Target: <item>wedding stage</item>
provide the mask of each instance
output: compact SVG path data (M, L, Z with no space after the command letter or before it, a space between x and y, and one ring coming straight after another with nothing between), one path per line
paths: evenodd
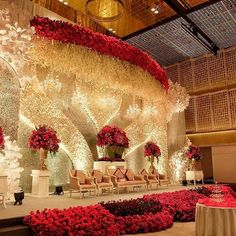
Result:
M201 228L201 214L207 215L208 208L236 208L236 195L230 187L218 184L216 180L214 185L196 185L199 180L204 184L204 173L202 167L203 156L199 147L194 145L186 136L184 112L191 101L186 89L177 82L169 79L165 70L161 65L144 51L118 38L99 33L74 22L69 21L32 1L12 0L1 0L0 5L0 101L0 204L0 233L14 233L20 236L32 235L55 236L65 235L76 236L116 236L133 234L195 236L195 212L197 221L196 233L213 230L209 227ZM226 218L231 210L221 210L219 214ZM64 195L54 195L62 189L66 190ZM191 180L195 184L186 186ZM211 215L216 214L213 209ZM62 0L58 4L64 4Z

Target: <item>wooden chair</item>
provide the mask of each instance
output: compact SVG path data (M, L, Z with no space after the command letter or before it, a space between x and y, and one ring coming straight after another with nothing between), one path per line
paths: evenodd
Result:
M79 192L80 194L80 198L81 198L83 193L83 196L85 192L89 192L91 195L91 192L93 192L95 196L97 193L97 188L95 184L94 179L92 176L87 176L83 171L79 170L73 170L71 171L70 172L70 197L72 196L72 192L75 191Z
M2 203L2 205L5 209L6 207L6 198L5 193L0 193L0 197L2 197L2 201L1 199Z
M144 169L139 173L142 175L143 175L145 180L146 180L148 188L151 189L154 189L152 188L154 184L155 186L156 184L156 186L158 190L159 180L155 174L149 174L146 169Z
M150 172L148 173L150 174L154 174L158 180L159 182L159 186L166 185L168 189L169 181L169 179L163 174L159 174L157 170L155 169L154 169Z
M93 170L92 173L92 175L94 178L95 183L97 187L97 194L99 197L99 194L103 192L105 189L105 191L107 190L111 192L113 195L113 188L114 188L113 184L111 180L111 177L107 175L104 175L101 171L97 170Z

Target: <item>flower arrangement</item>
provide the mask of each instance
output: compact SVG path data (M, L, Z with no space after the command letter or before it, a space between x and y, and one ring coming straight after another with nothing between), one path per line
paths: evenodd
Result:
M195 146L192 144L191 143L188 147L187 152L187 157L191 160L196 160L196 161L201 159L202 157L200 153L200 148Z
M163 87L167 90L169 86L167 77L164 69L160 67L160 65L146 53L135 47L114 37L104 35L78 25L73 25L67 22L57 21L46 18L36 16L32 19L30 23L35 29L36 35L47 39L54 40L65 43L69 43L86 47L91 49L102 54L111 56L123 61L126 61L132 64L136 65L149 72L156 80L160 81Z
M52 128L46 125L41 125L43 126L36 127L36 129L32 131L32 132L29 139L28 146L30 148L35 150L42 149L46 150L52 153L56 153L58 151L59 147L60 140L58 138L55 130Z
M118 146L126 148L130 147L129 146L129 140L127 137L125 132L119 128L114 126L109 126L107 125L102 128L97 135L97 145L102 147L103 146Z
M0 126L0 150L3 150L5 147L5 140L2 128Z
M159 147L153 142L148 142L145 144L144 151L144 155L148 157L153 156L157 158L161 155L161 152Z

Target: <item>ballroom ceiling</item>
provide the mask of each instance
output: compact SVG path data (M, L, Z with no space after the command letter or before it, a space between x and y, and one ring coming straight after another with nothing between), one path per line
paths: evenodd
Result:
M182 61L190 57L196 57L208 53L208 50L182 28L180 23L185 22L181 17L162 25L161 25L132 37L126 40L127 42L136 46L145 51L149 54L161 64L163 65L167 65ZM236 45L236 0L222 0L206 7L188 14L189 18L209 37L220 48L225 48Z
M210 40L210 46L213 42L218 48L226 48L236 44L236 0L121 0L124 5L124 13L120 19L112 22L96 22L86 15L86 2L89 0L32 0L35 2L61 15L70 20L90 28L95 31L110 35L114 35L143 50L149 54L162 65L165 66L184 60L191 57L196 57L210 52L201 43L182 27L182 23L186 24L186 15ZM90 11L97 15L105 17L116 15L119 9L115 3L118 0L91 0ZM167 3L173 3L181 5L185 15L180 16L181 11L173 10ZM153 11L154 7L157 12Z
M124 4L124 13L121 18L115 21L111 22L100 22L98 23L107 29L112 29L115 35L119 37L123 37L131 34L135 32L146 28L157 23L167 19L176 15L176 12L172 9L162 0L121 0ZM91 4L91 11L96 15L105 17L115 15L118 13L117 5L116 1L110 0L94 0ZM85 7L87 0L61 0L62 3L67 2L69 7L81 12L86 15L86 7ZM190 9L204 3L208 2L208 0L178 0L186 9ZM154 11L155 8L158 11Z

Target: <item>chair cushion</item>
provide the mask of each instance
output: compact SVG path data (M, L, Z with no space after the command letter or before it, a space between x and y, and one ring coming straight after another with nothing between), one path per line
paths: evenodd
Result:
M103 182L101 183L96 184L100 187L112 187L113 185L114 184L110 183Z
M96 185L90 184L82 184L80 185L82 189L92 189L96 188Z
M142 175L148 175L148 173L146 169L143 169L141 172Z
M126 178L130 181L133 181L134 179L134 174L132 170L130 169L128 169L125 174Z
M137 186L141 185L145 185L146 183L146 181L140 180L141 181L137 180L135 181L129 181L119 182L119 186L126 186L135 185L133 186L137 185Z
M77 170L76 176L79 180L80 185L81 184L85 184L86 176L82 171Z
M125 179L125 175L124 174L120 168L117 168L113 175L117 177L117 179Z
M164 180L165 179L165 175L163 174L159 174L159 178L160 180Z
M118 181L116 182L127 182L127 179L125 178L121 178L116 180Z
M101 183L102 181L103 173L97 170L94 170L92 174L95 178L96 176L97 182L97 183Z

